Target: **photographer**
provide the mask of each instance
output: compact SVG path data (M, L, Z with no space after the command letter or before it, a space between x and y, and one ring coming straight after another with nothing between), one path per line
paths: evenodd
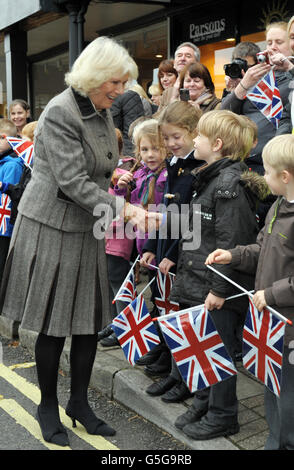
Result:
M252 67L258 63L256 54L260 52L260 49L258 45L252 42L240 42L234 49L232 56L232 63L224 66L226 75L225 74L225 79L226 87L223 92L223 98L228 94L234 90L240 82L242 78L242 69L245 73L248 68Z
M291 132L290 105L288 98L289 94L289 84L292 78L290 74L279 70L275 70L276 83L279 90L283 106L283 114L279 124L278 130L249 99L246 99L247 92L259 82L259 80L271 70L271 65L265 61L249 67L247 71L241 70L242 77L234 90L222 100L221 109L227 109L239 114L246 116L256 123L258 130L258 142L255 148L253 148L249 157L246 161L248 167L262 175L264 172L261 155L264 145L272 138L277 135ZM268 26L266 31L267 47L267 52L270 55L274 48L277 53L277 40L282 41L286 32L281 25L275 23ZM287 42L282 46L282 50L290 56L290 51L286 51Z

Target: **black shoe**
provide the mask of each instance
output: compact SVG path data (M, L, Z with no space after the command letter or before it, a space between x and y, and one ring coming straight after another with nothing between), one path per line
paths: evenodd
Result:
M107 325L105 328L98 332L98 341L99 341L110 336L112 333L113 335L113 330L111 326L112 325Z
M159 381L152 384L146 389L146 393L153 396L158 396L162 395L173 387L177 382L177 380L170 375L169 376Z
M59 417L56 416L55 423L52 422L53 415L51 411L46 412L40 410L39 405L37 409L36 417L41 429L42 435L45 441L53 444L65 447L65 446L69 446L69 442L67 433L64 427L61 423Z
M189 424L183 427L182 431L188 436L195 440L207 440L222 436L224 437L229 436L235 434L239 432L239 424L237 423L229 425L213 424L208 422L208 420L204 417L199 421Z
M104 347L118 346L120 345L118 340L115 334L113 332L110 336L106 337L100 341L100 344Z
M168 403L179 402L183 401L188 398L192 397L193 395L188 388L184 382L177 382L171 389L164 394L161 398L163 401Z
M144 369L147 375L156 376L163 376L168 375L171 369L171 355L169 351L170 350L166 350L162 352L160 356L156 362L150 365L145 366Z
M201 419L201 417L205 415L206 414L208 409L207 407L203 409L197 409L192 405L191 405L186 412L181 415L176 419L175 424L177 428L182 430L185 426L191 423L193 423Z
M163 346L164 345L160 344L156 346L151 350L143 356L140 357L135 363L140 366L146 365L150 365L155 363L159 358L163 350Z
M80 422L85 428L88 433L89 434L93 435L112 436L117 432L106 423L102 420L96 417L88 404L84 404L80 405L77 404L73 405L70 400L66 408L66 414L72 419L72 423L73 427L76 427L76 421Z

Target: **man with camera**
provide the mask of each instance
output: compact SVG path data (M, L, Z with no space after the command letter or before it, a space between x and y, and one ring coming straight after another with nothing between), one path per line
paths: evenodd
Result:
M234 60L225 67L226 74L230 74L230 78L236 82L229 82L233 90L222 99L221 109L227 109L239 114L246 116L256 123L258 131L258 140L257 145L253 148L249 157L246 161L249 168L261 174L265 173L264 172L261 155L264 145L272 138L277 135L291 132L290 125L290 113L288 96L289 94L289 77L277 70L275 70L276 83L279 90L283 106L283 113L278 130L250 100L246 98L247 93L270 71L272 67L269 61L269 56L268 51L260 52L254 52L245 55L241 42L235 49L233 54ZM254 65L247 60L250 58L255 61ZM245 52L248 44L244 43L245 47Z

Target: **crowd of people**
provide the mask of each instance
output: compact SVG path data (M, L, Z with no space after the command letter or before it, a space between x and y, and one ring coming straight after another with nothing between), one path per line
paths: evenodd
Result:
M14 100L9 107L9 119L0 119L0 190L11 197L17 192L17 219L7 221L6 232L1 225L0 242L1 314L38 333L35 354L41 400L36 414L44 440L63 446L69 445L68 435L60 420L57 393L58 364L66 336L72 336L70 359L71 387L66 412L74 424L78 420L90 434L109 436L115 434L115 430L95 415L88 404L87 392L98 343L105 347L120 345L111 327L112 320L127 304L121 301L111 304L137 256L136 279L140 278L140 266L145 268L151 281L159 271L164 275L176 275L169 298L183 309L204 303L233 361L239 360L242 353L242 331L248 307L248 297L225 300L236 292L232 285L206 268L204 264L219 263L221 272L250 290L255 289L253 301L260 310L268 305L284 312L292 321L294 304L292 267L294 254L291 244L294 191L294 113L291 84L294 78L294 17L288 22L271 23L266 30L266 51L261 51L255 43L241 42L234 48L232 60L241 64L239 77L226 76L222 99L216 96L214 83L207 67L202 63L199 48L190 42L179 44L172 59L164 59L158 67L158 82L145 91L136 81L138 77L137 65L123 46L106 37L97 38L84 49L65 78L68 88L49 102L37 122L30 122L29 105L22 100ZM194 439L204 440L239 432L236 375L192 394L182 377L160 330L159 323L155 323L161 342L136 362L148 375L160 377L145 392L170 404L193 396L193 402L186 413L177 418L175 426ZM289 362L289 343L294 337L291 327L287 325L280 398L266 388L266 415L270 432L265 449L294 449L293 411L291 396L294 385L294 375ZM248 99L247 94L273 69L283 109L277 127ZM24 162L11 151L6 136L28 138L34 142L34 166L23 182ZM185 248L185 233L181 234L183 210L190 203L189 232L201 239L198 247ZM201 226L194 227L193 206L201 206ZM152 283L153 318L160 316L154 300L158 295L157 285ZM125 230L128 221L133 228L131 237ZM171 227L178 226L178 237L172 236ZM166 226L166 237L160 238L160 228ZM262 52L267 60L260 62L257 55ZM101 207L109 217L98 217ZM164 206L165 211L154 211L155 206ZM104 237L96 237L98 226Z

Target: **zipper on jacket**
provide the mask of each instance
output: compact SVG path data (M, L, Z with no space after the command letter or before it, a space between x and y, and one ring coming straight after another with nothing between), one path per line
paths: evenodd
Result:
M283 199L281 196L277 202L275 209L274 214L270 222L268 230L268 233L271 234L272 232L273 225L277 217L279 207Z

